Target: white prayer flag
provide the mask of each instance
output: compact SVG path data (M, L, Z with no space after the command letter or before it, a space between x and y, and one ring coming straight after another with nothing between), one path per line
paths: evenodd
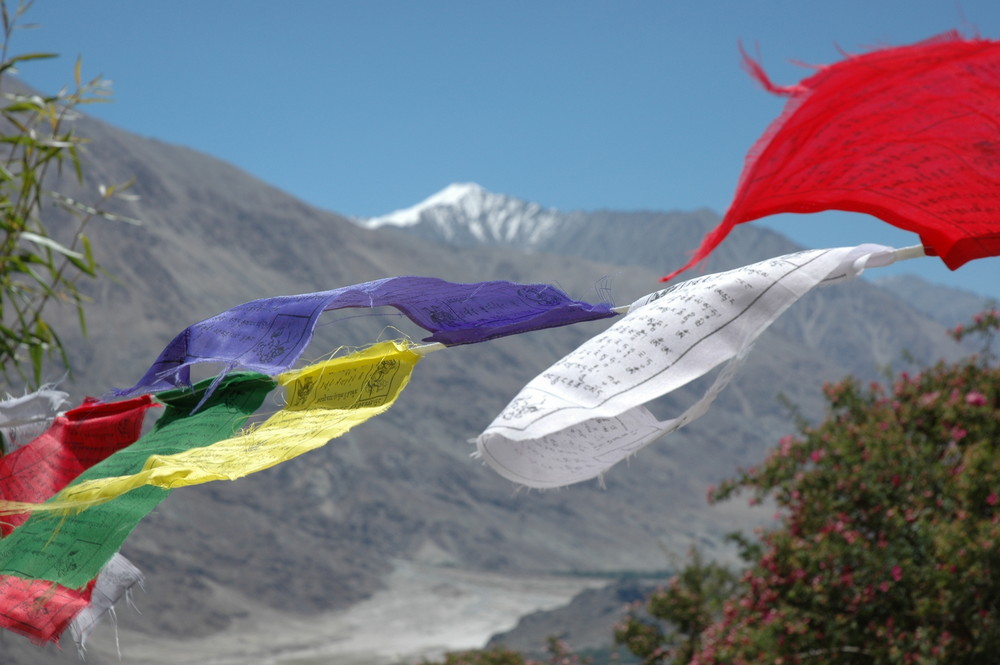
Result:
M0 454L7 454L28 443L46 430L68 399L68 393L47 387L43 387L36 391L19 397L8 397L0 402L0 444L2 448Z
M87 639L106 614L114 617L114 605L129 594L136 585L142 586L144 577L139 569L120 553L116 553L103 568L98 576L88 605L74 617L68 628L82 658Z
M562 486L595 477L654 440L700 417L734 374L736 362L724 370L702 398L678 417L659 423L642 405L690 383L724 362L740 357L763 331L790 306L818 284L854 278L868 265L885 265L893 261L894 249L876 245L864 245L852 248L801 251L729 271L688 280L635 301L624 318L578 348L527 384L477 439L477 453L500 475L526 486L542 488Z

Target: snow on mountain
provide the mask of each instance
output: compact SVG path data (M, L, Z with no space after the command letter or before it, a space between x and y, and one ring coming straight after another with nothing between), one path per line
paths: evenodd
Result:
M490 192L474 182L452 184L418 204L383 216L355 221L364 226L375 228L386 226L404 227L423 236L443 240L453 245L510 244L521 246L534 246L556 233L564 216L556 210L510 196Z

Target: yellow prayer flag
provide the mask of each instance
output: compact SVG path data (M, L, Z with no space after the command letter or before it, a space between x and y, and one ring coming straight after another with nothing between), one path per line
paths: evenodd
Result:
M245 431L238 436L209 445L170 455L151 455L140 472L132 475L92 480L67 488L54 501L35 507L49 510L82 508L104 502L143 485L150 485L170 489L218 480L233 480L270 467L319 447L389 408L409 381L413 369L422 356L411 350L407 342L392 341L379 343L359 352L282 374L276 378L286 389L287 406L261 424Z

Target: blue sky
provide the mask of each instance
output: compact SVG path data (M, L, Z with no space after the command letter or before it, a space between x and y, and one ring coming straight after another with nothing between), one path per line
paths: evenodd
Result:
M740 68L739 43L758 55L775 82L794 83L809 73L796 61L822 65L840 59L841 52L914 42L950 29L1000 40L1000 3L996 0L844 0L820 3L801 0L522 1L248 0L38 1L24 18L40 27L17 34L13 51L56 51L65 57L52 62L25 64L21 74L35 86L49 91L70 82L74 58L82 56L84 76L103 75L114 83L115 103L91 109L94 115L130 131L197 149L225 160L319 207L354 216L374 216L412 205L452 182L474 181L489 189L561 209L681 210L708 207L722 213L729 204L747 150L782 108L784 101L765 92ZM916 238L871 218L842 212L761 219L809 248L879 242L900 246L916 243ZM1000 298L1000 258L975 261L952 274L935 258L902 263L898 269Z

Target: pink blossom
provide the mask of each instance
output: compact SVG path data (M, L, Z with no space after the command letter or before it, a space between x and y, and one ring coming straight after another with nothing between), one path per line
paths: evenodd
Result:
M902 568L898 565L894 565L891 570L891 575L893 579L898 583L902 578L903 573Z
M998 496L996 493L992 493L986 497L986 502L991 506L995 506L998 502Z
M973 406L984 406L987 402L987 397L983 393L976 391L971 391L966 394L965 399L966 403Z
M936 391L922 394L918 400L918 404L922 407L928 407L936 401L940 395L940 391Z

